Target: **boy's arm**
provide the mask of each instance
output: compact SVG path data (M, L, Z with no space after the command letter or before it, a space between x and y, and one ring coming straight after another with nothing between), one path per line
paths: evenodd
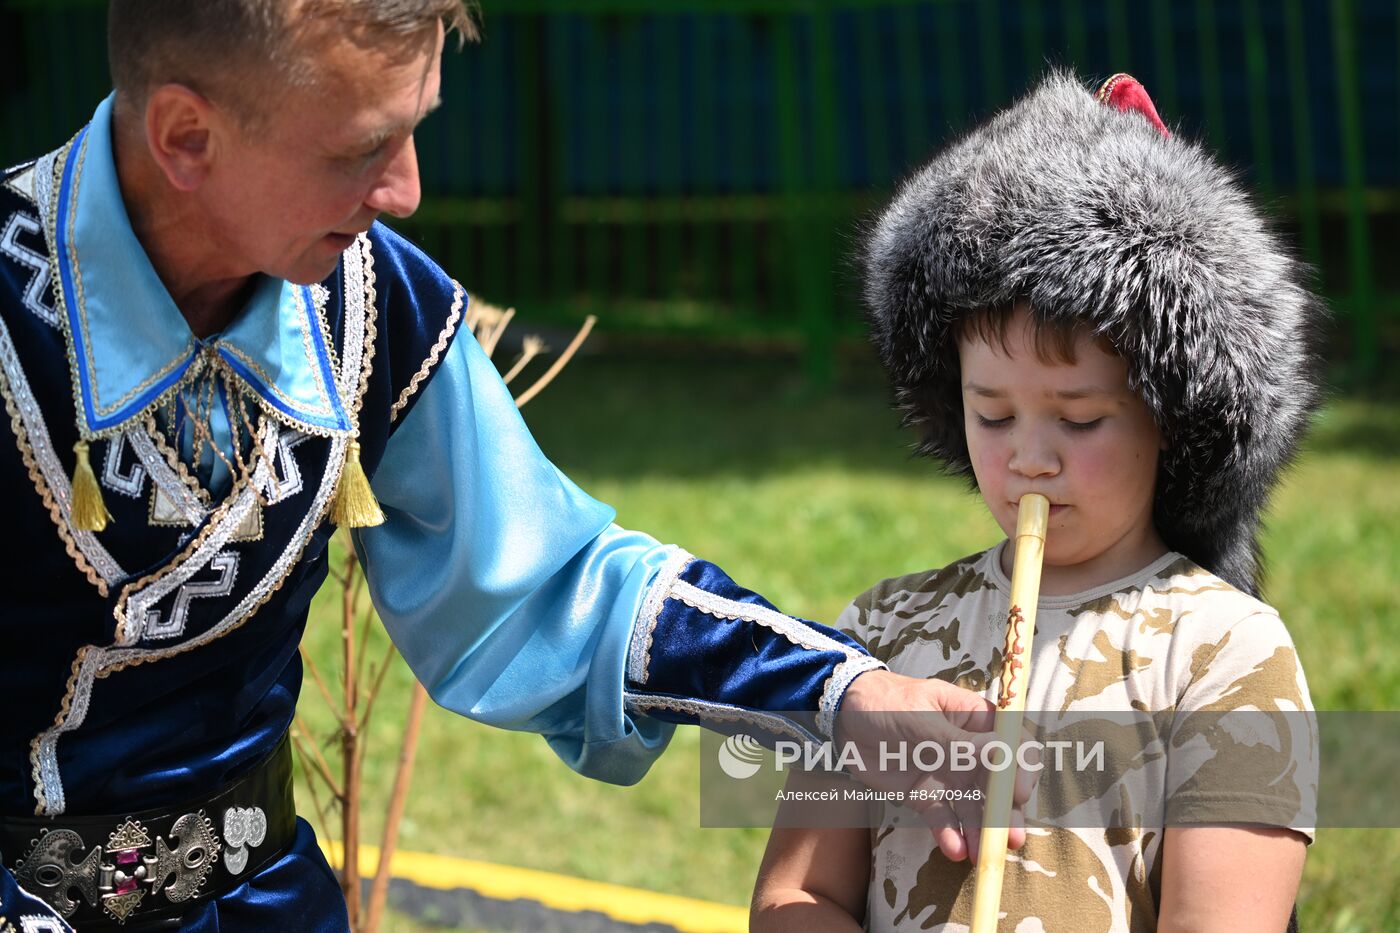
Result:
M839 933L860 930L865 911L871 851L871 834L868 828L787 828L774 826L756 882L751 909L750 933ZM832 777L794 772L786 784L787 791L823 790L832 787ZM865 805L834 801L831 806L849 806L862 811L850 822L859 823L864 817Z
M1198 629L1200 635L1190 653L1192 678L1179 696L1168 744L1166 827L1162 844L1161 931L1231 930L1276 932L1286 930L1298 889L1308 841L1317 822L1318 730L1304 675L1287 628L1273 609L1260 609L1227 626L1209 625L1210 614L1204 611L1178 621L1177 636Z
M1278 933L1286 928L1297 893L1306 854L1305 836L1285 828L1204 827L1167 827L1164 838L1159 933L1192 933L1196 931L1229 930L1233 933Z

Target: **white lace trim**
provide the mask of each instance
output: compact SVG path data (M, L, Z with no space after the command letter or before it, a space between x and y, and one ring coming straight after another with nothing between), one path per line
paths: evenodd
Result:
M644 714L652 710L659 709L691 716L714 723L744 723L773 735L786 735L804 743L816 742L820 739L790 719L773 713L753 710L732 705L679 697L636 694L626 691L624 698L629 711Z
M59 151L55 150L40 158L33 168L33 200L37 208L41 211L47 211L54 202L55 193L54 178L54 171Z
M663 606L678 578L695 558L683 549L677 548L664 563L649 588L632 635L629 651L628 679L635 684L644 685L647 681L651 659L651 650L653 635Z
M887 669L886 665L876 658L866 655L858 655L853 658L839 664L825 683L817 719L818 730L827 738L834 738L835 721L840 707L840 703L847 689L856 677L869 671Z
M870 657L816 630L805 622L760 605L731 600L678 580L672 588L670 595L695 609L717 618L759 624L781 635L794 644L813 651L835 651L844 654L848 660L836 666L825 682L819 704L819 728L830 738L830 729L846 686L861 671L843 670L848 665ZM838 674L844 677L850 675L842 684L838 679Z
M371 274L370 241L363 233L357 240L356 248L344 252L345 308L344 312L343 343L338 387L343 404L348 408L358 399L366 328L367 305L370 300L367 276ZM318 306L318 317L324 322L324 301ZM359 420L352 417L357 426ZM333 345L328 342L333 352Z
M4 320L0 317L0 365L10 393L18 410L30 450L58 507L72 539L88 562L109 587L126 574L92 532L79 530L73 527L71 514L72 500L71 480L55 452L44 418L30 388Z

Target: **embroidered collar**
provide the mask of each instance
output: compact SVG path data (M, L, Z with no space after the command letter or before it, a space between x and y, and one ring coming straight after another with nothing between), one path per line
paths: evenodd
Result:
M311 434L335 436L353 434L354 427L337 387L324 312L326 290L265 278L257 284L247 305L225 332L202 340L193 335L133 231L120 192L111 145L112 97L108 97L58 160L50 230L67 335L80 430L85 438L111 436L213 367L234 381L273 418Z

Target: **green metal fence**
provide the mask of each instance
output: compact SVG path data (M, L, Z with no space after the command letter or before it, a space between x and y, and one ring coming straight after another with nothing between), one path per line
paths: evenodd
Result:
M1204 138L1242 173L1313 264L1340 315L1335 354L1350 376L1375 377L1400 329L1400 270L1376 258L1400 239L1400 14L1393 0L1101 0L940 0L926 3L847 0L486 0L484 43L444 62L444 108L419 131L426 197L419 214L401 225L472 289L540 320L600 313L607 327L788 335L802 340L811 377L827 378L834 339L860 329L850 258L859 222L935 146L1020 93L1050 66L1071 67L1088 81L1125 69L1143 79L1176 130ZM11 0L0 8L0 62L11 76L0 93L0 156L14 161L59 143L106 91L101 1Z

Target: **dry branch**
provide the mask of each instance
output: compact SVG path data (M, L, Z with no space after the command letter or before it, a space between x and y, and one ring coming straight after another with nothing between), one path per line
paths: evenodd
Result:
M589 315L571 343L543 376L529 389L516 399L517 408L522 408L552 382L570 361L586 339L596 322L596 316Z
M353 542L348 542L342 568L328 571L341 587L341 696L336 698L310 654L301 647L302 661L337 723L326 743L340 745L340 779L299 714L294 719L291 737L301 757L307 786L321 831L329 836L332 809L325 806L317 785L323 782L338 807L341 826L338 869L353 933L377 933L385 909L392 862L407 801L428 694L420 684L415 683L403 734L380 849L380 858L367 901L361 898L359 868L360 824L363 790L362 778L370 723L396 649L390 642L378 667L368 661L373 605L366 607L361 618L362 574ZM514 315L514 309L502 309L474 300L464 328L475 335L489 357L494 351ZM569 363L592 329L596 319L589 317L568 347L539 380L515 401L520 408L539 394ZM503 378L508 385L532 360L549 350L537 336L524 338L522 356Z

